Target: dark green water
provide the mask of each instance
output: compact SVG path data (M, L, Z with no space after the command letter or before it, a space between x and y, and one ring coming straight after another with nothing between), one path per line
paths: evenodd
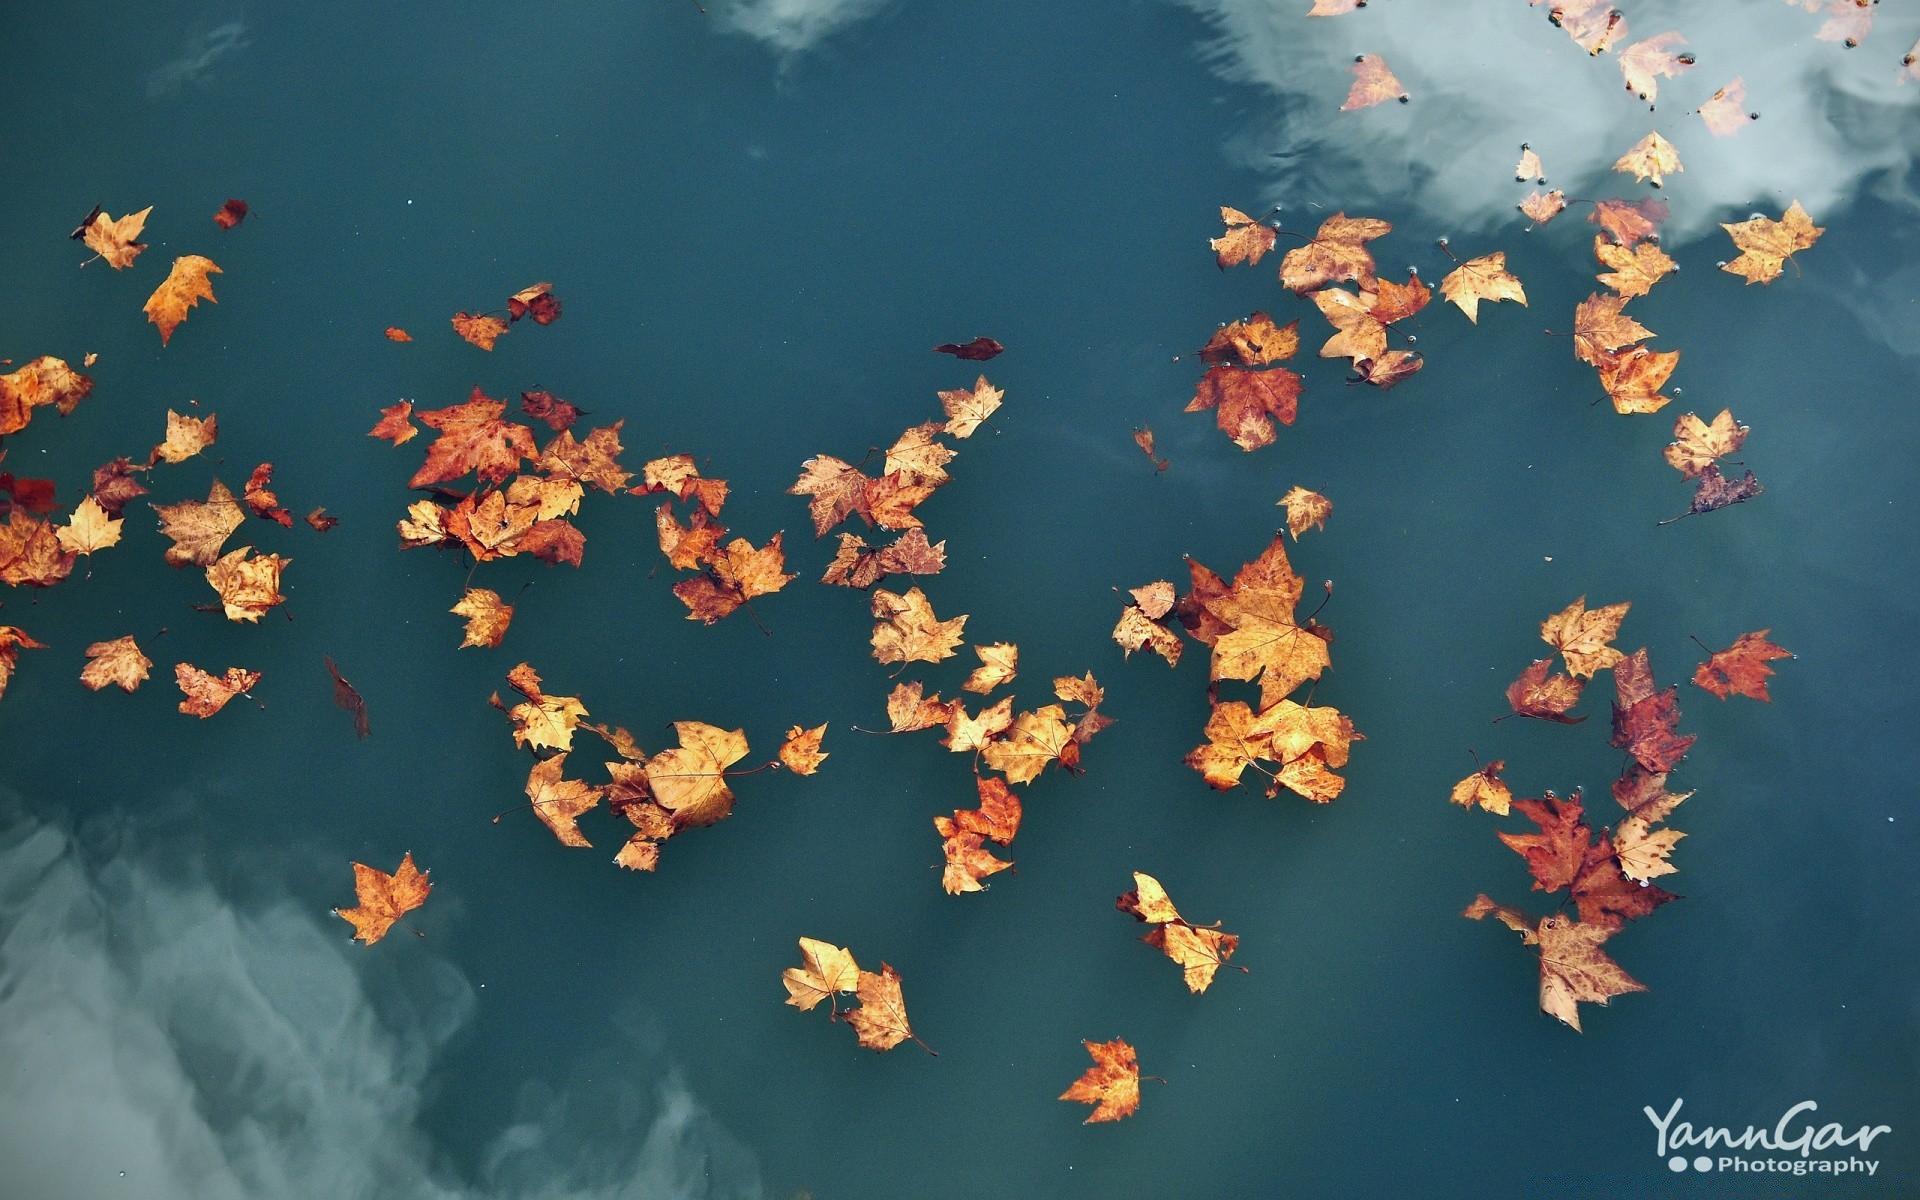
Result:
M96 464L156 442L168 407L219 412L214 453L154 475L154 501L193 499L271 459L283 501L342 519L327 535L252 521L231 541L289 554L289 612L245 628L188 607L211 598L199 573L168 570L146 508L130 506L126 540L47 594L9 593L0 617L39 638L0 703L0 1196L13 1197L838 1197L1915 1195L1920 1189L1914 666L1920 243L1914 220L1920 86L1893 83L1920 16L1888 3L1858 50L1812 40L1819 19L1775 0L1631 6L1635 37L1680 28L1701 60L1651 116L1621 91L1613 58L1590 59L1519 0L1393 0L1329 22L1261 2L713 5L645 4L10 8L3 15L5 358L100 353L92 398L7 440L5 470L54 478L71 505ZM971 801L968 765L926 736L870 739L891 681L868 656L865 597L813 584L830 555L787 488L808 456L882 446L976 372L926 348L980 333L1010 347L985 369L1008 399L921 513L950 566L924 585L942 616L967 612L969 641L1019 643L1023 708L1057 675L1095 671L1119 723L1087 747L1085 776L1036 782L1008 872L984 895L944 895L930 817ZM1584 1035L1537 1013L1534 960L1507 931L1457 917L1478 891L1544 912L1493 819L1445 803L1477 751L1527 795L1611 781L1603 676L1579 728L1491 721L1547 615L1580 596L1633 603L1620 644L1647 647L1663 684L1750 628L1789 646L1767 706L1682 687L1685 804L1672 903L1607 944L1648 991L1584 1010ZM725 524L756 541L785 528L796 583L712 629L685 620L655 547L650 501L588 496L582 569L489 563L475 583L524 596L503 648L457 651L463 561L393 547L417 454L364 436L385 404L452 405L477 384L496 397L542 386L623 427L629 465L683 450L734 485ZM1315 691L1365 732L1336 804L1211 792L1180 762L1207 717L1204 652L1174 669L1111 644L1117 588L1180 575L1183 554L1228 571L1264 547L1296 482L1331 496L1336 514L1292 553L1302 576L1335 579L1333 671ZM745 728L760 760L790 724L830 724L822 774L742 778L732 819L669 843L654 876L616 870L617 822L589 817L595 850L566 850L515 805L528 764L485 699L520 660L657 751L674 719ZM1383 394L1310 357L1321 322L1262 267L1218 273L1205 246L1223 202L1308 230L1336 209L1393 220L1380 264L1440 277L1442 233L1463 256L1503 248L1531 303L1418 316L1423 373ZM1665 244L1684 268L1630 310L1684 356L1666 412L1615 416L1560 337L1594 273L1580 210L1525 233L1509 168L1527 140L1570 196L1645 195L1605 167L1654 122L1682 152ZM1872 1179L1671 1173L1642 1111L1681 1099L1697 1124L1767 1127L1803 1099L1845 1126L1883 1125ZM1248 455L1183 406L1210 331L1256 307L1305 319L1301 419ZM802 934L894 964L930 1058L910 1045L882 1057L779 1001ZM1768 488L1754 503L1660 529L1689 491L1659 456L1677 412L1732 409L1753 431L1743 457ZM1240 964L1196 998L1111 905L1135 869L1158 875L1186 914L1241 934ZM1768 288L1714 270L1732 251L1715 224L1799 198L1828 233ZM351 859L391 867L406 850L432 871L434 897L377 947L346 944ZM1153 1082L1135 1119L1093 1128L1054 1097L1086 1067L1081 1038L1130 1040ZM209 254L225 272L164 351L139 309L168 261ZM566 315L476 351L445 322L552 279ZM92 205L154 211L136 268L112 273L63 236ZM264 670L257 696L203 723L176 714L172 663ZM134 632L158 666L135 696L78 686L85 644ZM1687 110L1739 73L1763 119L1730 143L1710 140ZM1348 63L1384 53L1415 101L1341 115ZM324 653L366 694L372 738L331 706ZM1157 477L1128 436L1147 422L1173 465ZM230 195L255 215L224 234L207 217ZM965 665L912 671L950 695Z

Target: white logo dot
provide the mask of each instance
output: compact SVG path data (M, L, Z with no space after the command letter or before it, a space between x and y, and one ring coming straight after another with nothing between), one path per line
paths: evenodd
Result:
M1700 1156L1694 1160L1693 1165L1696 1171L1703 1172L1710 1172L1713 1168L1713 1160L1707 1156Z
M1670 1170L1677 1173L1686 1171L1688 1167L1688 1163L1685 1157L1676 1155L1669 1159L1668 1163Z

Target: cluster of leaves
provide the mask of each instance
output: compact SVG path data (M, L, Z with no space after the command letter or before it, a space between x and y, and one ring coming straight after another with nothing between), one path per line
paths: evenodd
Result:
M549 325L561 315L561 302L553 293L551 283L542 281L514 293L507 302L507 320L487 312L476 314L460 311L451 318L452 327L461 338L483 350L491 351L499 337L510 332L512 323L529 316L539 325ZM399 342L407 342L412 340L403 328L391 327L385 332L388 339Z
M781 978L789 994L786 1003L807 1012L824 1000L829 1001L832 1020L843 1020L854 1029L860 1046L884 1052L910 1039L936 1057L936 1053L912 1032L904 1002L900 975L884 961L878 974L860 969L849 950L803 936L798 940L804 965L787 969ZM839 994L853 993L860 1006L842 1011L837 1004Z
M158 328L164 346L176 328L187 319L188 313L202 299L216 303L209 276L223 272L211 259L194 253L175 258L167 275L145 303L144 310L150 322ZM70 235L75 240L79 240L116 271L131 267L148 245L139 240L152 207L114 219L97 205ZM214 215L213 220L223 229L234 229L248 213L246 202L229 199Z
M1184 980L1190 992L1197 994L1206 991L1220 967L1233 955L1239 944L1239 936L1220 931L1218 921L1210 926L1196 926L1181 918L1162 885L1152 876L1134 871L1135 888L1116 897L1115 908L1155 927L1140 939L1163 953L1182 968Z
M1588 679L1604 669L1613 672L1616 692L1609 743L1628 757L1610 792L1625 814L1610 828L1599 828L1597 840L1578 789L1564 800L1549 791L1536 799L1514 799L1497 759L1454 785L1453 803L1505 816L1515 809L1534 823L1536 831L1497 835L1526 861L1536 891L1560 894L1575 907L1538 918L1481 894L1462 914L1476 921L1492 914L1539 951L1541 1009L1579 1030L1579 1002L1606 1004L1615 995L1646 990L1600 947L1628 923L1679 897L1651 881L1678 871L1668 858L1685 834L1664 822L1692 794L1667 791L1667 781L1697 738L1678 733L1677 687L1658 688L1645 647L1627 655L1612 646L1631 604L1625 602L1588 610L1583 596L1542 623L1541 636L1561 657L1566 673L1551 673L1552 657L1535 661L1507 691L1513 714L1574 724L1585 718L1569 715ZM1767 660L1791 655L1766 640L1764 630L1745 636L1695 671L1695 682L1724 698L1735 691L1766 700Z

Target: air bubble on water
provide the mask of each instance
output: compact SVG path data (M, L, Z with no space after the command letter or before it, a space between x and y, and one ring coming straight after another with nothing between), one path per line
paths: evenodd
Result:
M1409 334L1407 337L1408 342L1411 344L1417 343L1417 335Z
M1762 220L1766 219L1765 214L1760 212L1750 212L1748 220Z
M1721 260L1716 263L1717 268L1724 269L1728 264L1726 260Z
M1676 387L1672 390L1676 398L1683 394L1683 389L1679 387Z
M1437 239L1439 245L1445 246L1449 244L1449 238L1444 235Z
M1419 273L1419 268L1415 265L1409 265L1408 270L1410 275L1417 276Z

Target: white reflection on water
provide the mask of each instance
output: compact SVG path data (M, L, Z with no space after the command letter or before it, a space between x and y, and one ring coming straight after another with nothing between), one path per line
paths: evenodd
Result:
M180 55L149 73L146 83L148 99L153 100L173 95L186 86L204 86L215 66L228 55L244 50L251 44L246 37L248 27L243 20L231 20L187 39Z
M1920 87L1899 83L1899 61L1920 30L1920 11L1884 5L1869 40L1856 50L1813 40L1818 21L1779 0L1721 0L1713 5L1664 0L1620 4L1631 24L1627 43L1673 29L1684 34L1699 64L1676 79L1661 80L1657 112L1625 91L1615 53L1590 57L1523 0L1389 0L1338 18L1305 19L1295 0L1176 0L1204 16L1218 33L1202 50L1220 76L1270 92L1272 107L1232 139L1233 156L1274 180L1268 200L1293 207L1360 205L1375 197L1414 197L1438 225L1464 229L1518 224L1514 206L1526 190L1511 173L1524 142L1545 160L1549 184L1575 197L1647 191L1609 168L1622 153L1655 127L1677 145L1686 169L1665 188L1675 214L1665 231L1670 242L1711 230L1713 222L1798 198L1819 221L1836 214L1864 182L1911 204L1902 179L1920 152ZM1341 113L1355 55L1381 53L1412 96L1412 103ZM1762 116L1734 138L1712 138L1692 110L1737 75L1746 79L1748 104Z
M283 901L253 912L236 907L214 891L200 868L122 853L99 867L85 865L67 834L27 818L0 827L0 1156L9 1200L120 1196L154 1200L336 1200L354 1196L465 1200L655 1200L733 1197L755 1200L762 1195L753 1156L722 1131L671 1071L657 1084L655 1100L624 1105L639 1121L611 1146L580 1137L564 1096L523 1098L521 1120L498 1138L476 1183L456 1178L418 1122L437 1062L473 1004L473 992L453 966L415 955L403 981L377 976L326 916Z
M808 50L840 28L875 15L888 4L888 0L731 0L724 12L726 27L759 39L785 55Z

